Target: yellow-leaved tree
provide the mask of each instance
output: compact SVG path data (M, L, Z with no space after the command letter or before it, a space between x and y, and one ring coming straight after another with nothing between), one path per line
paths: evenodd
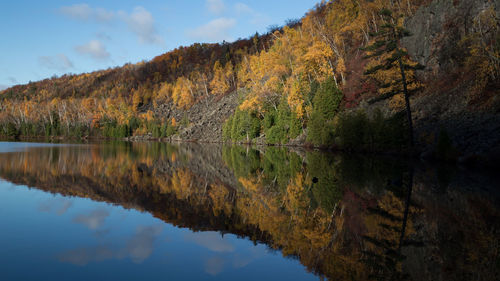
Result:
M182 77L180 77L176 82L173 89L172 94L172 98L175 104L180 108L189 109L192 105L194 101L193 87L192 83L189 79Z
M227 74L232 74L232 65L228 65L230 64L229 62L224 69L219 61L218 61L214 64L213 71L213 79L211 80L210 85L211 93L215 95L219 95L227 93L229 90L231 85L230 84L231 78L227 76L229 75ZM226 73L226 69L225 68L229 68L230 66L231 70L230 73Z

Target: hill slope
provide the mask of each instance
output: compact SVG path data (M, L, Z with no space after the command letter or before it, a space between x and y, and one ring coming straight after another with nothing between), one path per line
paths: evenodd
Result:
M409 52L403 62L408 65L419 63L425 66L424 70L407 70L409 86L416 91L411 98L416 144L424 156L433 154L445 158L469 158L473 155L492 155L499 152L500 142L499 101L498 92L500 69L499 0L469 0L369 1L338 0L321 2L299 21L292 21L282 28L232 43L216 44L198 44L188 47L181 47L147 62L79 75L65 76L13 87L0 93L0 131L3 136L34 136L167 137L181 140L256 142L276 144L306 144L341 147L345 149L399 151L406 149L405 121L399 118L404 111L404 100L401 94L389 95L383 86L389 84L397 85L398 73L389 70L370 75L363 75L368 68L381 63L380 58L365 58L367 53L360 49L380 40L375 36L387 23L379 13L383 8L392 11L394 24L414 34L401 40L399 46Z

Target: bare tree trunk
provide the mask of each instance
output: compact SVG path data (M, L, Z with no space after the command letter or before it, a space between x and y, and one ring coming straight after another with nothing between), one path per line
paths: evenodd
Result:
M333 76L335 84L335 85L338 89L338 85L335 72L335 69L331 61L332 60L328 60L330 67L332 71Z
M409 141L411 149L413 149L414 145L412 117L409 94L407 87L406 75L405 74L403 62L401 57L399 57L398 62L399 60L399 65L402 79L405 102L407 117L408 127Z
M206 108L208 108L208 100L209 96L208 89L208 85L207 87L208 81L206 80L209 80L205 77L202 78L202 79L205 91L206 99L205 98L206 102Z

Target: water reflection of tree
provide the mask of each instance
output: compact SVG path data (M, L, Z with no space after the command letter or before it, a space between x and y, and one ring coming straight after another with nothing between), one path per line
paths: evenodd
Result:
M363 251L363 261L367 264L370 269L370 279L379 280L405 280L409 279L408 274L403 273L402 263L406 257L402 253L409 220L408 219L411 203L411 197L413 186L414 174L413 167L409 167L406 175L399 180L394 181L388 185L387 190L392 190L396 192L389 191L391 200L381 200L377 206L369 209L369 213L373 216L377 218L378 224L372 230L371 234L364 235L363 237L367 244L366 250ZM405 196L403 198L400 191L405 189L406 186ZM404 202L404 209L401 209L399 202ZM409 232L414 232L410 221Z
M37 149L25 152L0 155L0 175L8 180L67 195L85 197L147 211L169 223L195 230L213 230L247 237L256 242L264 242L273 250L279 250L283 255L297 258L311 271L332 279L371 279L386 280L408 278L403 252L410 244L413 248L421 235L415 228L415 218L422 210L411 203L413 187L413 173L409 173L405 164L389 159L343 156L311 151L295 153L283 148L274 147L254 149L239 146L215 148L213 154L198 146L179 146L164 144L114 144L67 148Z

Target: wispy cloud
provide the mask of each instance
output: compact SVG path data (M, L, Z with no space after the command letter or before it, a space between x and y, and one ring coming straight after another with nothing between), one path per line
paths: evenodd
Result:
M66 71L69 69L73 68L73 63L69 60L67 56L63 54L58 54L54 56L40 56L38 59L39 64L43 67L54 70L62 71Z
M112 20L114 17L114 13L101 8L96 8L94 11L94 18L98 21L104 22L108 22Z
M7 85L0 84L0 91L7 89L9 86Z
M194 39L202 41L215 42L219 42L224 40L231 41L232 39L229 33L231 29L235 27L236 23L237 23L235 19L231 18L219 18L214 20L213 20L204 25L198 27L198 28L188 31L188 36Z
M226 9L226 7L223 1L224 0L206 0L206 6L209 12L213 13L211 14L219 15L223 13Z
M112 37L108 34L104 32L98 32L94 35L99 39L107 41L111 41L112 39Z
M12 84L19 84L16 78L12 77L8 77L9 82Z
M247 5L239 2L234 5L234 9L237 14L251 14L255 12L254 10Z
M110 22L114 17L114 12L101 8L92 8L87 4L73 4L75 5L60 7L59 12L68 17L77 20L88 21L92 20L100 22Z
M80 20L88 20L90 17L92 13L92 9L86 4L74 4L76 5L69 6L65 6L60 8L59 11L63 14L69 17Z
M75 50L79 53L83 55L87 55L96 60L106 60L110 58L110 53L107 51L105 46L98 40L91 40L91 41L83 45L77 46L76 45Z
M239 2L235 4L234 4L233 8L235 13L239 16L249 16L250 18L249 22L254 25L266 25L270 24L271 20L271 18L266 15L262 13L258 12L246 4Z
M114 21L120 21L126 24L131 32L137 35L140 43L149 44L153 44L164 45L164 40L159 35L156 28L154 17L148 10L141 6L135 7L131 13L128 13L124 11L111 11L101 8L94 8L86 4L74 4L76 5L60 7L59 11L60 13L72 19L82 21L101 23L110 23Z
M130 30L138 36L140 43L153 44L158 44L163 45L164 43L163 39L158 35L155 25L154 19L151 13L143 7L139 6L134 8L133 13L129 14L123 11L118 12L120 19L127 23Z

